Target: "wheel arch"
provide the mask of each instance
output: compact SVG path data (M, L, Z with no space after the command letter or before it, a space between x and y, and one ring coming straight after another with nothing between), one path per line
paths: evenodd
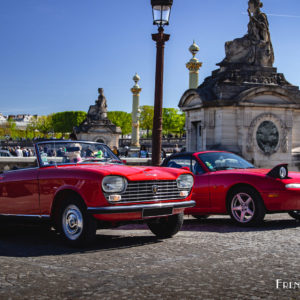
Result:
M72 196L75 198L80 200L86 208L85 200L84 202L84 200L80 194L72 189L65 189L58 191L53 200L51 210L51 217L54 221L55 220L60 207L62 204L63 200L67 198Z

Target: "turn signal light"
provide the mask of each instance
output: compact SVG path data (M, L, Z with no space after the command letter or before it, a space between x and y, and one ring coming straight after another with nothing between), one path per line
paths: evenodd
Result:
M180 191L180 196L183 197L187 197L189 193L188 191Z
M117 202L121 200L122 199L121 195L109 195L109 201L113 202Z

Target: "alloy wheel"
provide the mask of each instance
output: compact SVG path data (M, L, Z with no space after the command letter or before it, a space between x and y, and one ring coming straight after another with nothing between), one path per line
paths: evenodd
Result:
M240 193L235 194L231 202L231 211L234 218L240 223L247 223L251 221L255 213L255 205L254 201L250 195L249 194L240 192Z

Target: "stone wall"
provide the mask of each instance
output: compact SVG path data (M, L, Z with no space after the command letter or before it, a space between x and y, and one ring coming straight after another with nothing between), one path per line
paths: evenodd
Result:
M215 150L225 150L235 152L254 164L258 167L270 168L279 163L288 163L290 166L295 165L292 158L292 150L296 147L300 147L300 116L299 111L292 108L284 108L275 106L271 107L252 105L244 105L246 106L205 107L187 112L187 151ZM276 126L279 136L276 148L268 153L263 151L258 144L257 139L257 131L259 126L266 121L270 121ZM202 128L201 136L197 131L194 124L201 124ZM200 143L196 140L201 139Z

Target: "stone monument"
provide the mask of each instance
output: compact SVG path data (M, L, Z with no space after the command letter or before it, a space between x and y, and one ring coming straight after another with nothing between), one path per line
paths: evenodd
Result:
M248 11L249 21L247 34L242 37L225 43L225 57L223 61L217 64L220 68L216 70L198 87L188 89L183 95L179 103L179 107L186 112L187 146L187 151L196 151L212 149L220 149L236 152L260 167L271 167L281 162L292 163L292 149L300 146L300 92L298 87L291 85L277 69L273 67L274 55L267 16L261 10L263 3L259 0L249 0L248 5Z
M79 126L74 128L74 131L78 140L85 140L98 142L102 142L106 144L110 147L119 146L119 137L121 133L121 129L112 123L107 117L107 101L102 88L99 88L98 91L99 95L97 100L95 101L95 105L91 105L88 110L87 117Z

